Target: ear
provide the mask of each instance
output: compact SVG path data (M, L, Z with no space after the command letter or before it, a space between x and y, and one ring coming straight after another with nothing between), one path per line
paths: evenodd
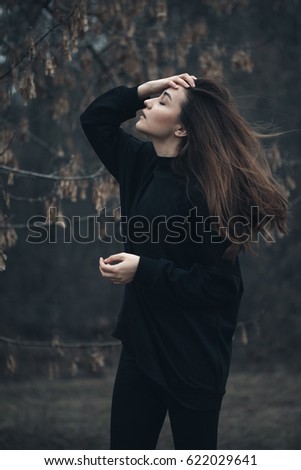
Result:
M185 128L181 125L180 125L176 128L175 132L175 136L178 137L185 137L187 136L187 132Z

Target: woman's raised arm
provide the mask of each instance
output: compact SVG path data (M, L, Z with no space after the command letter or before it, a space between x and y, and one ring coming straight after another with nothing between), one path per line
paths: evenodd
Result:
M137 111L145 106L142 99L141 101L137 93L137 86L133 87L120 86L112 89L95 99L80 116L80 121L83 129L92 147L109 172L120 182L127 158L134 159L144 142L127 133L120 128L121 123L131 118L135 117Z

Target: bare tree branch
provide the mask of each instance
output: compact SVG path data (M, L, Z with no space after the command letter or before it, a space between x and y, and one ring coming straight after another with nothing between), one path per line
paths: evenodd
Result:
M99 176L106 174L107 170L102 167L96 172L90 175L76 176L60 176L49 174L45 174L22 170L10 167L4 165L0 165L0 173L7 173L14 173L21 177L29 177L46 179L53 180L85 180L92 179Z
M47 31L42 37L38 39L30 49L15 63L10 67L8 71L6 71L1 77L0 75L0 80L4 78L11 73L14 68L15 68L21 63L30 55L31 49L35 47L40 43L52 32L60 26L68 21L73 14L74 14L76 10L74 10L62 20Z
M78 349L95 348L114 347L118 346L119 347L122 343L115 341L99 342L93 343L95 342L81 343L63 343L53 344L50 342L26 341L22 341L1 336L0 337L0 342L14 345L20 348L39 348L56 349L60 348L61 349Z
M57 151L45 141L39 137L30 132L28 132L28 134L34 142L38 144L45 149L51 154L57 157Z

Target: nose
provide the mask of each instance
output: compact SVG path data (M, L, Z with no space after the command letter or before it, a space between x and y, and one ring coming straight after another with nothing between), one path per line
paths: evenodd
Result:
M149 109L151 106L151 99L148 99L144 100L144 106Z

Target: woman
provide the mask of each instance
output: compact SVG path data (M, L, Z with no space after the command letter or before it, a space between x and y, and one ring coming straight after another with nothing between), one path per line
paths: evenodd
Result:
M274 229L287 234L286 220L287 200L272 175L259 142L260 136L242 118L225 86L211 79L203 79L184 73L179 75L147 82L130 88L123 86L114 88L93 101L81 116L81 124L90 143L101 160L120 185L120 201L123 220L124 251L99 260L99 268L102 276L115 284L125 284L123 303L113 335L122 341L122 349L114 386L111 415L111 449L154 449L168 410L175 449L216 449L219 414L229 371L232 340L243 290L238 253L243 250L250 250L253 242L257 243L259 232L270 239ZM135 115L140 108L144 108L135 128L149 140L141 141L122 130L119 125Z

